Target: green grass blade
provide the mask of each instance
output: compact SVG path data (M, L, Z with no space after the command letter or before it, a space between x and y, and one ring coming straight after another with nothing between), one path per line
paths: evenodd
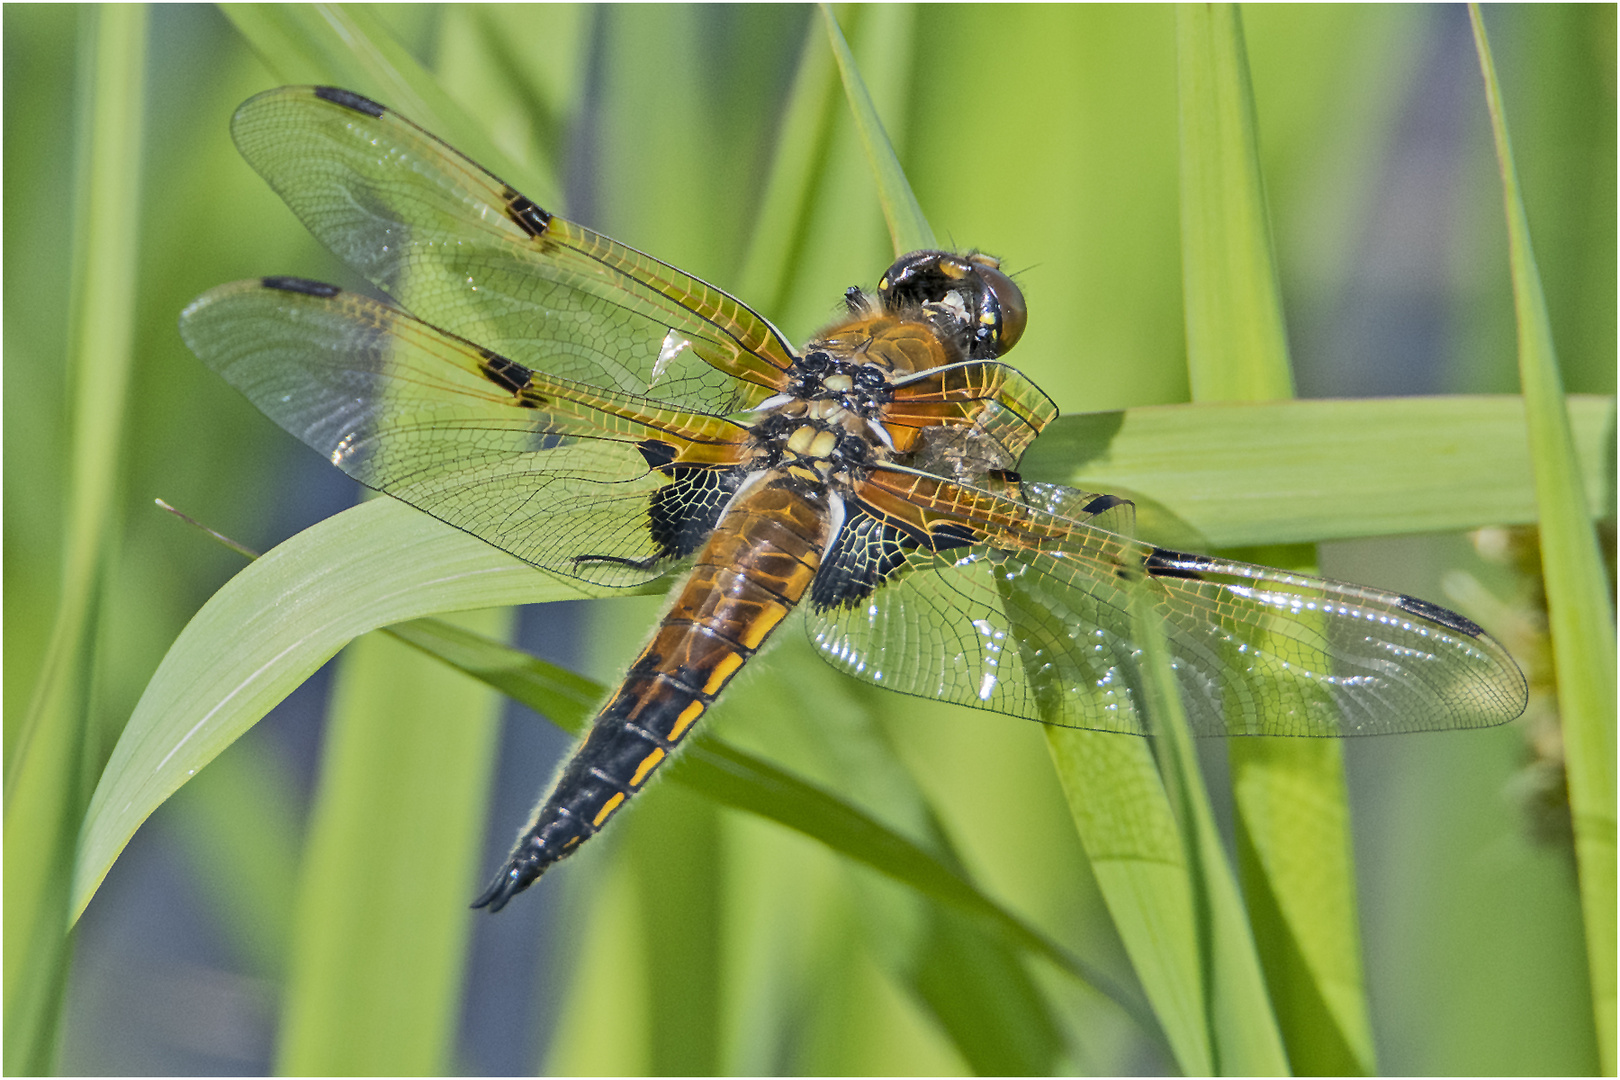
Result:
M398 643L376 634L355 642L337 679L304 861L275 1066L281 1075L441 1075L451 1071L471 927L470 899L479 876L487 786L498 743L500 696L441 667L422 664ZM505 633L511 621L508 611L483 611L460 618L485 633Z
M1181 1072L1190 1076L1214 1074L1216 1061L1206 1013L1207 997L1202 977L1197 926L1185 855L1148 740L1048 726L1045 732L1055 768L1077 829L1113 921Z
M1191 736L1160 622L1144 592L1133 615L1143 652L1145 701L1153 729L1165 791L1178 825L1197 928L1206 1010L1217 1075L1287 1075L1289 1067L1240 893L1215 824L1213 812Z
M775 765L706 734L668 766L668 778L723 804L770 819L822 842L840 854L878 870L929 897L978 919L1021 949L1039 955L1110 997L1151 1029L1152 1023L1132 994L981 893L951 861L909 839L849 803ZM581 734L607 688L514 648L435 619L419 619L389 628L390 633L534 709L571 734Z
M902 170L892 144L831 8L823 3L821 12L860 138L878 187L879 196L895 254L938 246L933 233ZM912 31L913 9L908 5L881 5L865 11L862 16L873 24L863 28L863 46L870 46L884 57L910 54L904 46ZM903 74L904 64L895 64L891 74Z
M602 591L554 578L393 500L380 498L339 514L288 540L236 576L201 609L167 653L120 738L93 797L83 825L74 877L72 912L76 918L135 829L158 805L350 640L371 629L431 613L600 595Z
M1293 389L1264 193L1259 174L1253 98L1236 5L1179 5L1177 22L1183 288L1191 391L1195 401L1258 400L1292 397Z
M1519 363L1539 511L1542 556L1577 857L1592 997L1602 1068L1608 1074L1616 1069L1616 877L1615 762L1616 678L1614 613L1608 599L1607 580L1582 486L1547 309L1533 250L1495 67L1480 10L1472 3L1469 9L1502 180L1518 333Z
M133 363L138 215L129 211L138 198L142 161L147 15L143 6L95 8L80 48L82 94L81 200L76 221L70 362L73 385L71 464L58 605L40 676L5 772L5 1067L12 1074L50 1071L70 950L67 909L76 820L84 807L86 758L100 752L90 744L91 691L94 682L98 600L116 529L126 397Z
M1535 522L1535 490L1520 398L1499 395L1158 406L1058 418L1027 453L1021 468L1026 476L1137 498L1140 534L1169 545L1217 547L1322 541ZM1593 518L1614 516L1614 398L1578 395L1569 401L1579 471Z
M806 32L798 66L785 108L763 195L738 280L738 292L761 312L781 313L787 309L786 289L792 280L793 268L808 241L807 228L818 182L823 178L833 130L835 63L820 33Z
M1227 748L1237 815L1238 848L1254 941L1275 999L1274 1014L1295 1069L1308 1073L1375 1072L1370 1024L1362 980L1342 746L1333 740L1259 740L1236 740ZM1195 403L1292 398L1293 381L1257 142L1255 107L1240 15L1235 5L1181 6L1178 11L1183 279L1190 387ZM1316 555L1307 545L1240 553L1251 560L1314 573ZM1216 846L1205 865L1224 871L1210 885L1213 900L1228 901L1224 858ZM1256 1068L1275 1068L1260 1038L1237 1024L1238 1036L1262 1049ZM1222 1054L1222 1071L1250 1071ZM1230 927L1233 937L1249 938L1249 929Z

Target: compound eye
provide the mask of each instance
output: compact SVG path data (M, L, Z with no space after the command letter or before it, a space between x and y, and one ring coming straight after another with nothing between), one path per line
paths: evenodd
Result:
M995 355L999 357L1012 349L1021 337L1027 322L1027 308L1021 291L1011 278L998 268L984 263L976 263L974 269L985 289L986 294L980 310L995 324L991 327L994 337Z

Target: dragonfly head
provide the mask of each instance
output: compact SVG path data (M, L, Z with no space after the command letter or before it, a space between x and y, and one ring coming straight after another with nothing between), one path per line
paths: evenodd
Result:
M1007 353L1021 337L1028 318L1023 294L994 257L974 251L964 255L923 249L901 256L880 279L878 291L886 310L894 314L914 305L923 308L941 328L958 339L970 359L994 359Z

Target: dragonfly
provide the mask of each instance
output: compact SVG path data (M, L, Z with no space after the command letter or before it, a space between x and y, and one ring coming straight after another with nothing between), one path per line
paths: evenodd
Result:
M768 320L725 291L544 209L408 119L356 93L329 87L283 87L249 99L232 119L238 149L315 236L388 299L290 276L224 284L192 302L179 321L187 346L274 421L353 477L541 569L607 587L630 587L681 571L664 615L523 829L511 854L474 906L497 910L607 825L673 755L728 684L797 608L817 652L838 671L890 690L1067 727L1150 735L1144 633L1159 633L1191 728L1198 735L1341 736L1483 727L1511 721L1526 708L1526 680L1505 649L1468 618L1419 598L1149 544L1134 538L1133 504L1116 496L1022 479L1017 463L1058 410L1037 386L1001 359L1021 337L1029 314L1019 287L990 255L929 250L903 254L871 289L849 288L837 320L797 348Z

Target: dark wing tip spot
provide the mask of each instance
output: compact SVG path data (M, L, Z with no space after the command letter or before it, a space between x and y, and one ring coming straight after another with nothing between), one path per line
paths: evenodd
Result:
M1007 469L991 469L987 474L991 480L1012 484L1021 483L1022 479L1021 474L1015 470Z
M1148 574L1159 577L1171 577L1192 580L1203 580L1199 572L1214 567L1214 561L1205 556L1155 547L1143 560L1143 568Z
M261 278L261 284L266 288L324 298L330 298L343 291L337 286L292 276L268 276Z
M314 92L317 97L348 109L373 117L381 117L387 111L385 107L370 99L345 89L327 86L316 86Z
M1400 608L1412 614L1467 636L1477 638L1485 635L1484 629L1458 613L1421 599L1404 594L1397 597L1397 603Z
M1081 509L1082 514L1095 515L1101 514L1118 506L1127 501L1119 497L1109 494L1103 494L1094 499Z

